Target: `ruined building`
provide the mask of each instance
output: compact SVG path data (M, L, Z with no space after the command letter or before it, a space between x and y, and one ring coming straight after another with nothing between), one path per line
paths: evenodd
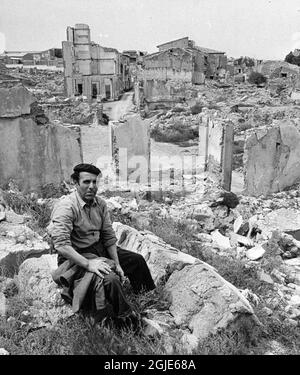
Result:
M140 69L143 64L143 59L147 52L134 50L123 50L122 55L127 57L128 59L129 57L129 69L131 81L131 85L135 84L134 83L138 78Z
M260 65L258 66L257 71L263 74L269 78L284 78L299 79L300 75L300 67L296 65L292 64L289 63L285 61L267 60L266 61L262 61Z
M144 51L132 50L125 50L121 53L124 55L129 56L130 60L130 64L136 65L137 64L141 64L143 61L143 57L148 53Z
M121 54L114 48L103 47L91 41L89 26L84 24L76 24L75 27L67 27L67 41L62 42L64 64L65 88L67 96L71 96L84 95L90 100L97 97L108 100L117 100L122 92L131 87L129 68L130 61L129 57Z
M63 64L62 54L62 50L58 48L53 48L43 51L4 51L0 56L0 60L2 60L5 64L10 65L43 65L61 67Z
M205 82L205 79L215 79L225 76L227 60L225 52L216 51L211 49L196 46L195 42L187 37L168 42L157 46L159 51L155 53L144 56L144 91L145 97L149 99L158 96L160 90L162 95L173 95L165 84L168 80L175 80L195 84L201 84Z

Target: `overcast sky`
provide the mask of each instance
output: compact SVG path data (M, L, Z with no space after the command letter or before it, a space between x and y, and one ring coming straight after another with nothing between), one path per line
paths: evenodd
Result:
M66 39L66 26L73 26L77 23L85 23L90 26L92 40L104 46L113 47L121 51L128 49L136 49L151 52L156 52L156 45L175 39L188 36L200 46L225 51L228 57L248 56L265 59L284 59L287 53L297 47L300 48L300 0L0 0L0 53L4 50L43 50L53 47L61 47L61 41Z

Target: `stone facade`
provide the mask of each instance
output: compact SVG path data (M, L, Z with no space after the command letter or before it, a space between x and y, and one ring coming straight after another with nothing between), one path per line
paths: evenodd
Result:
M64 63L65 89L67 96L85 95L90 100L98 98L110 100L117 100L122 92L131 87L131 82L129 72L129 67L130 63L129 58L120 54L116 49L112 48L103 47L91 41L89 26L84 24L76 24L74 28L70 27L67 28L67 41L62 41Z
M166 84L171 80L177 81L188 82L194 84L203 84L206 78L210 79L225 76L225 72L227 61L225 53L201 47L196 46L195 42L186 37L177 40L168 42L158 46L159 52L144 56L144 74L143 78L144 84L144 93L147 100L157 99L157 96L168 98L173 96L172 88L168 88ZM160 85L162 89L159 89Z

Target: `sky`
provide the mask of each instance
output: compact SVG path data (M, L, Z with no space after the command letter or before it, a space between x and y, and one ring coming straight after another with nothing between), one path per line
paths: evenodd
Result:
M54 47L61 48L61 42L66 39L66 28L77 23L87 23L90 27L92 40L104 46L117 48L120 52L127 49L133 49L156 53L156 46L165 42L187 36L196 42L196 45L223 51L230 57L248 56L259 59L284 59L289 52L300 47L300 0L0 0L0 54L3 50L38 51Z

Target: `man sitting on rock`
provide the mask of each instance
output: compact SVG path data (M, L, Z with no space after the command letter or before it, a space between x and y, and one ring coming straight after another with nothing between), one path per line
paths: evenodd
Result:
M76 190L67 196L62 197L53 210L50 224L48 229L52 239L54 248L58 253L58 268L52 275L55 282L63 287L62 297L72 304L74 313L80 310L96 313L97 320L107 315L112 315L117 321L136 322L137 316L126 299L122 286L124 275L128 277L135 293L152 290L155 286L147 265L143 257L136 253L116 247L117 239L113 230L105 201L96 195L97 189L97 177L102 173L98 168L90 164L80 164L74 167L74 172L71 177L75 182Z

